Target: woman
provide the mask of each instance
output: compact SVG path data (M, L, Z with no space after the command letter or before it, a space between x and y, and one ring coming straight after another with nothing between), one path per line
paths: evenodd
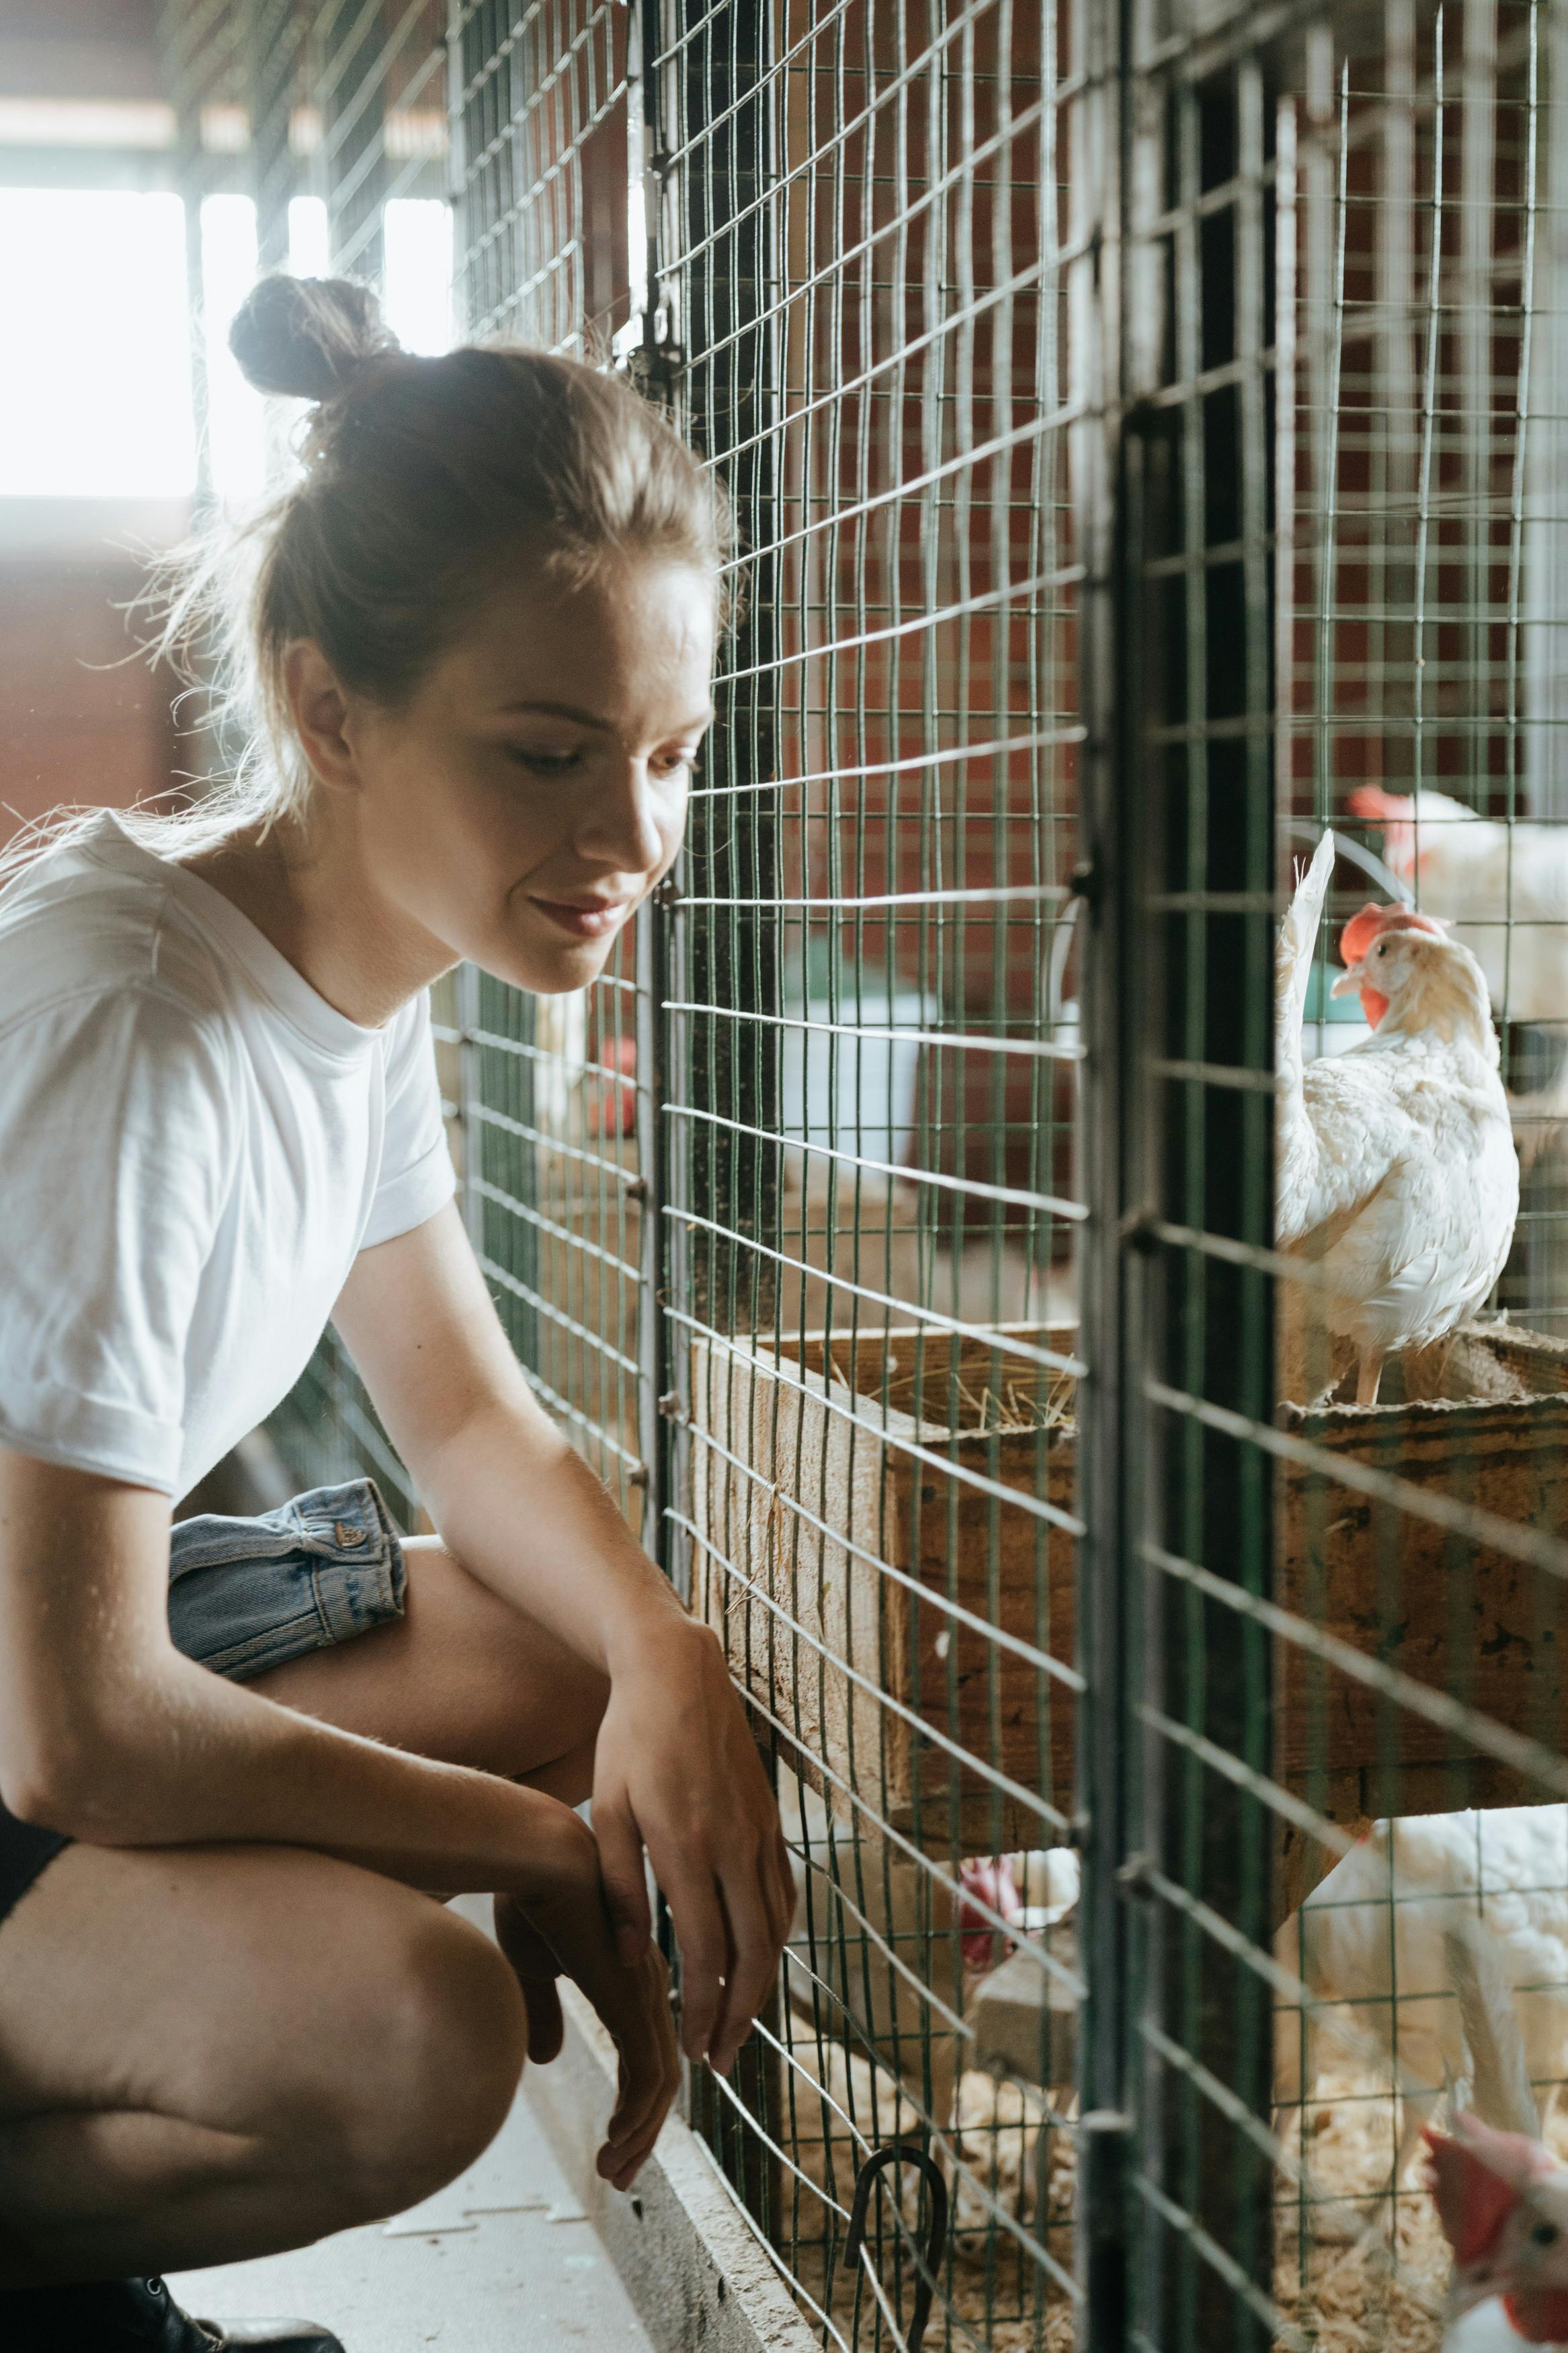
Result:
M598 2164L623 2189L650 2149L677 2081L667 1986L649 1933L644 1846L683 1947L683 2047L726 2070L774 1977L794 1896L778 1818L715 1641L688 1618L601 1488L531 1399L452 1204L424 991L458 959L542 993L583 987L675 856L704 728L727 537L710 482L659 417L618 383L565 361L500 349L418 360L395 350L360 289L274 278L257 288L233 334L252 383L318 402L300 479L251 532L246 578L207 560L177 588L167 643L191 644L226 598L236 672L265 744L225 791L174 819L89 815L31 848L0 900L0 2340L8 2349L335 2346L306 2323L245 2328L188 2320L151 2274L279 2251L404 2206L456 2175L499 2128L523 2063L558 2048L557 1971L580 1984L619 2044L622 2090ZM349 1347L439 1534L399 1545L369 1482L311 1495L262 1522L171 1522L171 1504L290 1388L330 1317ZM497 1949L438 1899L496 1891Z

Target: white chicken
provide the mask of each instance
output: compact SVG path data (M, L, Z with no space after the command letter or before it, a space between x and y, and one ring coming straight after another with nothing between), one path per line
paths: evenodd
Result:
M1304 1064L1300 1027L1316 939L1334 857L1333 836L1325 834L1281 926L1277 965L1278 1246L1314 1263L1301 1303L1329 1333L1354 1350L1357 1403L1374 1404L1387 1355L1433 1345L1484 1302L1507 1258L1518 1209L1519 1171L1485 978L1474 955L1430 919L1394 907L1363 909L1341 936L1348 968L1334 984L1334 995L1357 989L1373 1034L1345 1054Z
M1277 1933L1276 1957L1313 1996L1308 2015L1285 2003L1276 2012L1275 2092L1277 2131L1290 2135L1300 2103L1313 2094L1320 2061L1332 2059L1346 2030L1386 2052L1400 2093L1402 2129L1393 2173L1396 2181L1446 2087L1468 2081L1478 2112L1493 2126L1526 2124L1535 2114L1531 2084L1560 2081L1568 2066L1568 1806L1552 1805L1485 1810L1374 1823ZM1519 2058L1511 2071L1482 2048L1457 1988L1452 1937L1483 1932L1495 1960L1500 2046L1513 2041Z

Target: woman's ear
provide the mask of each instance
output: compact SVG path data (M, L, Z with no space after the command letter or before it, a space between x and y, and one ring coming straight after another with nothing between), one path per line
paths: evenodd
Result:
M355 790L360 782L355 756L347 732L349 712L346 698L326 657L310 639L299 639L289 644L284 656L284 682L293 723L312 774L329 789Z

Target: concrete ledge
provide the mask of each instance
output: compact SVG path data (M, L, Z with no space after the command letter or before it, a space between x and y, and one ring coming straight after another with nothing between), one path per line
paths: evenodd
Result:
M616 2192L595 2173L594 2159L612 2105L617 2070L614 2047L588 2004L574 1988L561 1982L566 2039L561 2057L546 2068L530 2067L524 2078L525 2094L557 2160L603 2242L658 2353L815 2353L818 2344L740 2213L707 2150L679 2118L670 2116L631 2195Z

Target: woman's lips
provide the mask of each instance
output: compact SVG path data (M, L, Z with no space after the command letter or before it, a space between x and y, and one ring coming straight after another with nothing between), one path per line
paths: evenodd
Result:
M571 936L583 940L608 936L621 926L634 903L631 900L582 903L554 901L535 895L531 902L552 923Z

